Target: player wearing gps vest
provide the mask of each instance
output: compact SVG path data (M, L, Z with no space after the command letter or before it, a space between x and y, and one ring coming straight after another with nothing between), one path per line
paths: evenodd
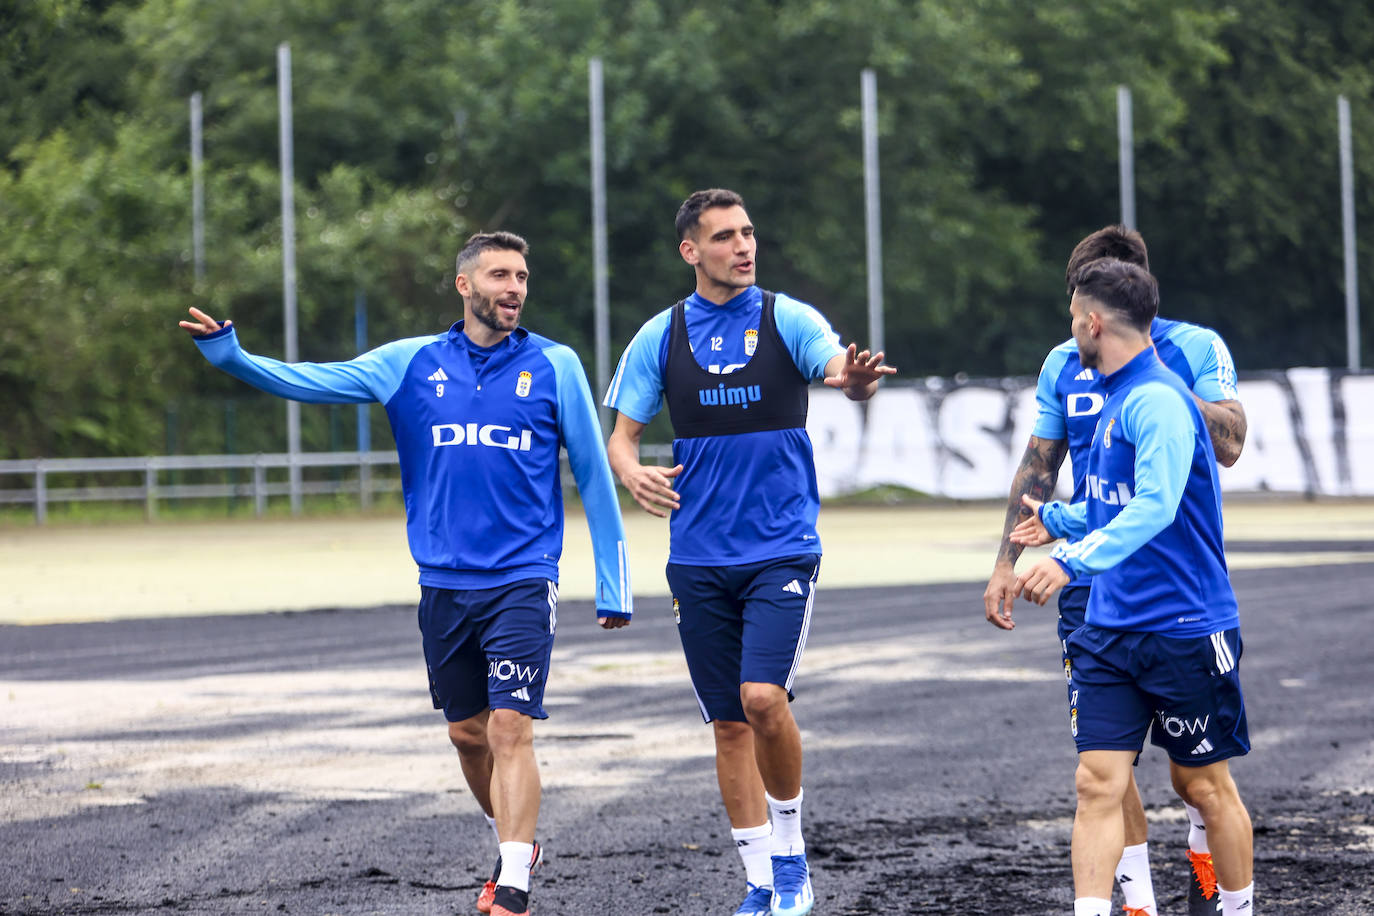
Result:
M1223 916L1253 913L1251 822L1229 773L1228 758L1248 753L1249 743L1238 667L1242 649L1235 596L1229 581L1223 549L1220 486L1214 453L1202 412L1183 380L1161 362L1149 335L1159 300L1154 278L1140 266L1109 258L1088 263L1070 278L1072 329L1083 366L1101 371L1106 397L1089 449L1084 501L1068 505L1022 497L1034 514L1017 525L1010 538L1022 546L1040 545L1062 536L1072 539L1017 578L1013 591L1041 605L1076 576L1093 575L1085 623L1066 638L1071 730L1079 751L1078 802L1072 846L1076 916L1109 916L1113 866L1122 853L1125 826L1122 805L1145 733L1168 753L1174 786L1201 813L1207 826Z
M611 464L622 483L646 511L661 516L671 512L668 576L681 639L702 716L714 729L718 783L746 874L745 898L736 911L740 916L803 916L815 903L801 830L801 740L788 703L810 621L821 548L815 527L819 502L811 445L805 429L808 382L819 378L858 401L872 396L882 376L894 372L877 354L842 348L827 322L808 304L755 287L755 232L738 194L717 189L696 192L683 203L676 220L680 254L696 273L696 293L647 322L627 347L604 402L620 412L608 448ZM674 468L639 464L642 431L666 400L674 432Z
M1025 514L1021 496L1030 495L1043 501L1051 496L1066 451L1070 459L1074 483L1073 502L1082 501L1087 473L1087 451L1106 397L1100 374L1080 362L1076 342L1072 338L1050 352L1043 365L1036 388L1038 411L1031 439L1012 484L1002 541L985 596L985 615L997 626L1010 629L1014 564L1022 549L1009 540L1010 530ZM1245 415L1237 393L1234 366L1224 342L1213 330L1157 317L1151 324L1151 339L1161 359L1192 390L1205 417L1219 463L1228 466L1236 461L1245 440ZM1148 851L1148 827L1140 796L1133 777L1125 800L1126 846L1116 872L1127 906L1141 916L1155 916L1155 901ZM1113 257L1148 269L1147 247L1140 233L1115 224L1099 230L1082 239L1071 254L1066 271L1066 282L1082 265L1102 257ZM1190 824L1188 857L1193 875L1189 885L1190 916L1216 913L1218 902L1204 825L1198 811L1185 803ZM1058 629L1062 652L1068 635L1083 623L1091 578L1078 577L1060 592Z
M546 718L542 703L556 624L558 568L564 521L559 464L560 448L566 448L593 541L598 622L607 630L628 624L632 607L623 525L591 392L575 352L518 326L527 290L526 243L516 234L499 232L473 235L458 255L456 286L464 301L464 318L444 333L395 341L343 363L286 363L244 352L233 328L192 307L193 320L181 322L213 365L271 394L309 403L382 403L387 411L399 454L410 550L420 572L419 622L434 705L443 712L467 782L497 835L500 850L496 868L478 900L478 910L502 916L520 916L528 911L529 869L540 857L534 837L541 787L532 745L532 718Z

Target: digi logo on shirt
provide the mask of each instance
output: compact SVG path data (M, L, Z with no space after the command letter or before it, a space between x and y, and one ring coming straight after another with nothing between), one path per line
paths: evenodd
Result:
M1067 395L1066 410L1068 417L1088 416L1095 415L1101 411L1105 403L1105 399L1103 395L1096 393L1075 393Z
M459 424L458 423L432 425L433 446L437 447L448 446L474 445L520 451L530 451L532 442L532 430L521 430L517 433L512 427L496 424L488 424L480 426L476 423Z
M1126 505L1133 496L1130 486L1123 482L1112 483L1097 476L1089 474L1085 480L1087 496L1109 505Z

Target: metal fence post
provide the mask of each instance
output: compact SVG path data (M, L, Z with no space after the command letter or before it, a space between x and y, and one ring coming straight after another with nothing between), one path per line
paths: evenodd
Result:
M262 453L258 453L254 456L253 475L253 492L255 515L259 517L265 515L267 501L266 486L266 469Z
M156 515L156 496L157 470L153 461L149 459L144 470L145 481L145 519L152 522Z
M370 508L372 496L371 479L371 465L366 459L365 453L359 453L359 490L360 508L365 509Z
M38 525L45 525L47 518L47 489L46 472L42 459L36 461L34 474L35 484L35 520Z

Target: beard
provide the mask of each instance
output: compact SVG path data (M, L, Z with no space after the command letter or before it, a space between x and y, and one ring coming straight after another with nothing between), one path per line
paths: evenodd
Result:
M1100 370L1100 348L1095 345L1091 339L1080 339L1075 333L1075 340L1081 365L1086 368Z
M498 332L511 332L519 325L520 310L512 317L508 317L498 309L494 301L474 289L471 298L471 307L474 317L482 324L491 330Z

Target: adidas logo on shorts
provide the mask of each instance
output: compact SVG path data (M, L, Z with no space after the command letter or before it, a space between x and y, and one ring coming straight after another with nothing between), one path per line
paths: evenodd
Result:
M1195 747L1191 752L1192 756L1197 756L1209 753L1215 749L1209 739L1204 738L1202 742Z
M783 591L795 594L802 597L805 593L798 579L794 579L782 587Z
M529 702L531 699L527 688L523 687L511 692L511 696L517 699Z

